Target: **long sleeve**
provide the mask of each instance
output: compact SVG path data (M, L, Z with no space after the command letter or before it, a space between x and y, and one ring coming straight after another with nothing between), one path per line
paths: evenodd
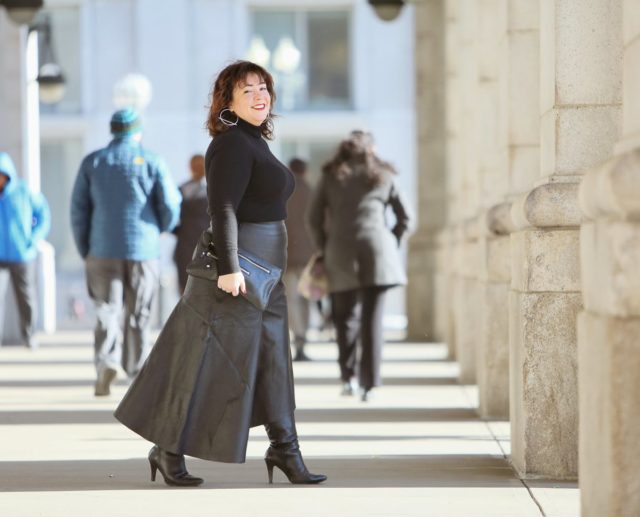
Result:
M394 184L392 182L389 198L389 203L394 213L396 219L396 223L391 231L396 237L399 243L405 233L411 229L412 221L412 216L409 211L407 205L402 196Z
M218 270L219 274L235 273L240 271L237 253L238 249L238 223L236 213L251 178L253 162L252 156L241 135L229 133L217 137L213 142L207 154L206 167L209 210L213 224L213 240L218 258Z
M158 216L159 226L161 231L170 231L177 225L180 215L180 206L182 198L180 192L174 183L163 160L159 159L157 163L157 175L155 184L153 188L153 200L155 209Z
M326 194L325 177L323 175L318 183L313 196L312 201L307 214L307 223L310 235L317 249L321 252L324 250L326 239L325 227L326 205Z
M46 199L42 193L31 193L31 201L33 218L31 239L34 244L43 239L48 235L51 225L51 215L49 206Z
M71 198L71 223L74 240L79 253L84 258L88 255L92 212L93 207L90 192L89 178L84 166L84 161L76 178Z

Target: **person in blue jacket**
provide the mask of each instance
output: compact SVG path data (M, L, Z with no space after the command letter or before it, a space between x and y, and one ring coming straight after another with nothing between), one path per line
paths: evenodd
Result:
M140 116L135 110L128 108L114 112L110 122L113 139L106 147L91 153L82 160L73 190L71 201L71 222L76 247L85 261L87 288L96 308L97 322L95 329L95 364L97 372L95 396L110 395L110 386L117 374L119 364L131 379L136 375L146 358L152 345L149 334L151 307L158 285L158 259L160 255L160 233L171 231L179 220L181 196L163 160L157 155L141 146L142 130ZM120 330L120 319L123 308L125 312L122 336Z
M20 319L20 330L25 345L33 349L37 347L34 337L35 301L35 292L33 278L33 261L37 254L36 246L38 241L46 237L50 228L50 211L45 197L40 193L35 193L30 190L26 182L18 177L15 166L10 156L5 152L0 152L0 341L3 333L4 310L7 294L8 280L11 279L16 297Z

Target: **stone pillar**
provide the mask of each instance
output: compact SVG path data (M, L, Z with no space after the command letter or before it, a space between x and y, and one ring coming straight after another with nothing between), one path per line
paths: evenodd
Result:
M493 206L487 213L486 221L483 221L485 232L480 241L480 258L482 269L482 297L479 308L481 318L477 357L477 379L479 399L479 415L486 419L509 419L509 350L508 327L508 305L510 270L510 241L508 232L510 227L510 203L502 203Z
M503 56L499 51L506 31L506 0L479 0L478 5L478 120L477 135L478 171L480 186L480 209L478 251L479 302L477 306L478 322L476 361L476 373L479 397L479 413L482 418L508 419L508 320L505 308L508 304L509 260L509 237L501 229L500 216L509 213L503 207L509 180L502 150L506 135L500 123L500 66Z
M581 228L581 263L584 303L578 324L578 379L580 399L580 442L579 455L582 516L587 517L620 517L638 514L640 507L640 443L637 436L640 423L640 262L640 99L637 93L640 80L640 4L628 0L624 5L623 131L613 158L588 173L580 188L581 206L588 220Z
M545 0L540 2L541 57L541 177L537 186L516 200L512 208L512 216L519 230L511 235L510 352L511 386L512 462L521 475L555 478L576 478L578 471L578 418L576 317L582 303L579 269L579 227L581 219L577 196L580 179L585 170L610 157L619 132L621 64L621 0Z
M478 341L480 292L478 250L479 228L478 222L480 191L480 184L478 172L477 137L479 104L477 100L478 92L478 41L477 28L479 7L476 0L459 0L458 5L455 41L447 56L456 59L457 88L447 93L456 96L453 115L459 118L455 122L459 137L456 142L450 142L450 152L456 156L452 172L455 182L452 186L450 221L457 224L453 278L454 292L453 306L455 323L455 354L460 366L459 382L466 384L476 383L476 350Z
M445 143L446 217L447 225L441 234L440 241L444 246L439 253L439 259L448 261L442 269L444 293L438 298L438 307L446 302L446 310L437 313L445 332L445 340L448 345L449 358L455 358L458 340L456 334L457 294L457 276L454 264L457 246L457 235L455 229L455 223L461 220L457 207L461 181L460 151L461 131L460 106L458 91L460 82L459 69L458 34L460 22L459 17L459 0L445 0L445 129L446 139Z
M409 255L409 285L420 287L407 290L408 338L414 340L442 341L445 337L441 314L440 325L436 325L436 316L443 306L441 298L447 290L445 274L437 272L438 234L446 223L446 205L445 174L446 166L445 141L446 135L444 102L445 90L444 34L445 16L444 0L427 0L415 5L416 61L417 86L416 95L418 150L418 223L416 231L410 240Z

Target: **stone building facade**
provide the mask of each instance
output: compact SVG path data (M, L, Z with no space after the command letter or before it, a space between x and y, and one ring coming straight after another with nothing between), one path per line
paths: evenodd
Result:
M640 4L636 0L422 0L415 3L420 228L411 243L410 264L411 284L426 288L408 291L410 335L445 341L460 365L460 383L478 383L480 416L490 419L511 419L512 463L523 477L579 478L583 516L640 516L640 441L637 437L640 420L640 134Z

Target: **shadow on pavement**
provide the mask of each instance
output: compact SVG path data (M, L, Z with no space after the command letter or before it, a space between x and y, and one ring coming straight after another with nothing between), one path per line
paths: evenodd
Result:
M311 471L326 474L329 478L326 483L314 487L295 485L296 489L414 487L506 487L521 488L521 484L504 458L485 455L435 455L431 456L413 456L330 458L307 457L306 462ZM11 474L3 477L0 492L16 492L114 490L182 490L164 485L159 474L156 483L150 482L149 466L145 458L120 460L86 461L0 462L0 470ZM249 459L245 465L224 464L200 460L188 459L188 467L191 473L205 478L205 483L199 488L191 488L186 490L218 489L266 489L291 488L283 473L274 469L274 485L268 485L266 468L262 459Z
M298 409L295 413L298 422L420 422L455 421L479 421L478 416L473 408L422 408L416 409L400 407L396 408L382 408L342 408L320 409ZM5 425L73 424L95 424L116 423L117 421L113 416L113 410L83 410L71 411L67 410L5 411L0 411L0 426Z

